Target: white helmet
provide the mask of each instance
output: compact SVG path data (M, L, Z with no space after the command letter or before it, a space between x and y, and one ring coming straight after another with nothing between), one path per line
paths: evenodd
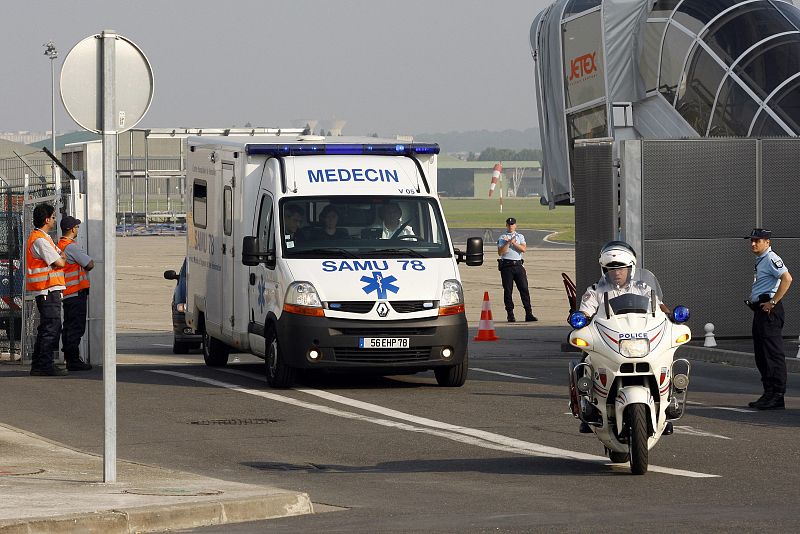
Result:
M625 267L631 267L630 277L633 277L635 271L636 261L636 254L633 248L627 243L623 241L612 241L603 246L600 253L599 261L602 271L604 274L610 269Z

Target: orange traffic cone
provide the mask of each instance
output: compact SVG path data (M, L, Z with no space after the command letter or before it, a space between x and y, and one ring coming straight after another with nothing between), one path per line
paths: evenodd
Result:
M485 292L482 307L478 333L474 340L477 341L496 341L499 339L496 334L493 324L490 302L488 292Z

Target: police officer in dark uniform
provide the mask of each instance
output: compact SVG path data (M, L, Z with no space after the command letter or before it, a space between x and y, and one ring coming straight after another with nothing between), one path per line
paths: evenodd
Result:
M526 250L526 244L524 235L516 231L516 219L511 217L506 220L507 231L498 239L499 268L504 292L504 301L508 322L515 322L515 317L513 311L514 305L512 297L513 284L516 284L525 312L525 321L530 322L539 320L533 315L528 286L527 274L523 264L523 255Z
M756 364L761 376L764 393L758 400L749 403L749 406L761 410L785 409L784 396L786 387L787 373L782 334L784 322L784 308L781 302L792 282L792 277L782 260L771 248L771 231L756 227L748 237L750 239L751 251L757 256L751 293L747 303L754 312L752 332Z

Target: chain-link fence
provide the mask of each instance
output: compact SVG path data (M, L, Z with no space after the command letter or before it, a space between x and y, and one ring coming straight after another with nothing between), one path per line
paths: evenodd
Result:
M48 202L60 209L69 205L69 182L57 192L52 170L52 162L41 150L36 152L7 154L0 158L0 362L29 363L38 326L38 312L33 298L25 298L25 246L28 236L33 229L33 210L39 203Z

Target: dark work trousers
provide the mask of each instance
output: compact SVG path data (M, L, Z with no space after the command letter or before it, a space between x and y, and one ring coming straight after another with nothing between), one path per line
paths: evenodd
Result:
M32 369L51 369L54 365L54 352L58 351L61 328L61 318L62 296L61 291L53 291L45 295L39 295L35 297L39 316L39 324L32 356Z
M787 372L782 335L782 330L784 323L784 308L782 302L778 302L769 314L765 312L760 308L754 311L754 317L752 327L752 333L756 364L761 376L764 392L771 393L784 394L786 388Z
M87 313L88 289L82 289L74 296L70 296L63 299L64 320L62 334L62 348L66 361L73 362L80 359L80 352L79 347L81 339L85 332Z
M524 308L527 314L532 312L526 269L523 265L518 264L504 267L500 270L502 283L504 291L504 304L507 312L512 312L514 307L512 296L513 285L516 284Z

